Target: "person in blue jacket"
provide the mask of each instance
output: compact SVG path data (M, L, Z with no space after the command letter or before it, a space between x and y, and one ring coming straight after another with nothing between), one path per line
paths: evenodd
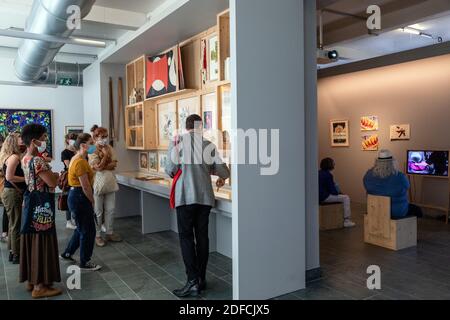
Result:
M355 224L351 219L351 204L350 197L341 193L331 173L335 167L335 163L333 159L329 158L326 158L321 161L319 175L319 203L343 203L344 207L344 227L348 228L356 226Z
M405 174L399 171L397 163L392 154L389 150L381 150L373 168L368 171L363 179L365 188L368 194L378 196L391 197L391 215L392 219L400 219L411 215L421 217L422 213L421 209L414 205L408 203L408 191L410 187L410 184Z

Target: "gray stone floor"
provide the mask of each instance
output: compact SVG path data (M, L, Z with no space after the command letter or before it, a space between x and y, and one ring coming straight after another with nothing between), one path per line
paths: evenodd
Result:
M418 247L395 252L382 248L363 243L363 213L365 209L354 205L354 218L357 223L357 227L352 229L322 232L320 236L322 278L308 284L306 289L279 298L279 299L322 300L435 300L450 300L450 227L442 221L428 218L419 219L418 228ZM378 265L381 269L381 281L382 289L378 291L371 291L367 289L366 283L368 276L366 270L369 265Z
M379 299L386 300L399 299L403 300L422 299L450 299L450 228L444 222L430 219L419 220L418 247L395 252L363 243L363 208L354 207L354 219L358 223L357 228L320 233L321 249L322 278L308 283L307 289L292 293L278 298L296 300L344 300ZM153 299L165 300L178 299L170 292L176 288L182 286L185 280L184 268L179 250L177 234L168 232L142 236L140 232L140 217L116 220L116 228L126 241L116 244L109 244L103 248L95 248L93 260L104 267L100 272L82 273L82 290L65 290L64 295L53 299L71 300L116 299L138 300ZM232 260L213 252L210 257L210 263L208 269L208 280L209 290L205 291L199 299L223 300L232 298ZM31 299L23 284L18 284L18 266L11 265L7 260L6 243L0 243L0 299ZM371 291L366 288L366 270L369 265L377 265L381 267L382 291ZM64 228L64 214L58 214L59 249L63 250L72 232ZM61 262L63 281L59 286L63 288L67 278L66 270L69 264Z
M124 238L123 243L109 244L102 248L95 247L93 261L103 266L100 272L83 272L81 276L81 290L65 290L63 295L52 299L61 300L149 300L174 300L179 299L170 292L184 285L185 281L184 267L179 249L177 235L172 232L167 232L144 236L140 233L141 223L140 218L116 219L116 229ZM210 299L227 300L232 298L231 275L232 265L231 260L214 252L210 257L207 277L209 290L205 291L199 299ZM8 262L8 252L5 243L0 243L0 299L11 299L16 300L31 299L30 293L26 292L24 284L18 283L18 266ZM63 251L73 231L65 229L64 214L57 213L59 250ZM61 260L60 264L63 281L55 286L64 288L68 277L66 270L71 265ZM79 256L73 256L78 260Z

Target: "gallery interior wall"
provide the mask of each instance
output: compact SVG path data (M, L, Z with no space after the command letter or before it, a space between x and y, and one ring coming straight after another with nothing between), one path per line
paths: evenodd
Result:
M9 109L49 109L53 110L53 126L54 160L51 164L54 170L58 172L62 170L63 166L60 160L60 155L64 147L65 125L83 125L84 120L83 111L83 89L75 87L62 87L54 88L36 87L0 85L0 108ZM13 57L7 58L0 58L0 70L2 70L0 79L6 81L18 81L14 74L13 65Z
M378 153L362 151L361 141L360 116L379 116L380 127L378 133L380 140L380 149L390 149L398 160L403 172L406 164L406 150L413 149L450 150L450 54L386 67L319 79L318 85L319 127L319 158L330 157L335 159L337 167L334 173L336 179L345 193L349 194L354 202L367 203L362 180L365 173L373 164ZM417 196L423 190L424 202L436 205L446 205L448 200L447 180L433 179L421 180L416 178ZM330 120L349 120L350 134L350 148L331 148L330 143ZM411 139L407 141L390 141L389 129L392 124L411 124Z

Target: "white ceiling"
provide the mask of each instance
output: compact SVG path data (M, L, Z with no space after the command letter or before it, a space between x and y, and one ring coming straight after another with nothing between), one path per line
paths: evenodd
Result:
M443 42L450 42L450 15L424 21L411 26L426 33L432 35L435 39L429 39L422 36L406 33L398 29L375 36L366 36L362 38L339 43L325 48L330 49L334 49L338 51L341 57L347 58L337 63L321 66L321 68L331 67L336 65L348 63L395 53L437 44L438 42L437 38L441 37Z
M96 5L117 9L130 11L144 13L148 13L152 11L162 4L166 0L96 0Z

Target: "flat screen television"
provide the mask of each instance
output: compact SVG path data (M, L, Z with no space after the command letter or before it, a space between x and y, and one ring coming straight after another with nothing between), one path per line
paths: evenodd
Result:
M407 154L408 164L407 170L409 174L429 176L444 177L449 177L449 151L441 151L419 150L408 150Z

